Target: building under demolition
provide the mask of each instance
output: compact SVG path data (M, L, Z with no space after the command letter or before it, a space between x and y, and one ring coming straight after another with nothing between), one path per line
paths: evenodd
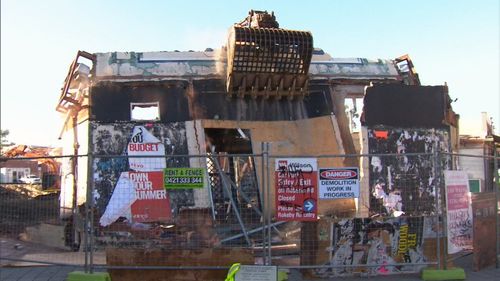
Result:
M280 29L273 15L252 11L248 18L232 27L225 48L195 52L113 52L92 54L80 51L70 67L57 108L66 118L61 136L64 142L63 154L76 156L64 159L62 170L61 206L71 228L66 237L68 245L78 246L81 228L78 217L86 216L82 206L89 204L97 228L101 229L98 239L103 245L110 242L104 237L115 229L124 230L136 239L159 240L164 247L188 247L236 246L255 250L267 243L253 236L266 221L276 233L290 233L298 242L292 245L280 239L288 251L300 256L296 264L327 264L335 260L345 263L340 255L322 249L337 248L339 253L356 239L356 228L375 228L372 217L396 217L403 212L415 218L408 219L407 224L418 229L423 223L421 216L435 213L435 177L433 163L422 158L408 157L398 160L374 156L362 158L345 156L358 154L451 152L457 148L457 117L452 111L446 86L422 86L408 56L395 59L334 58L313 45L311 33ZM315 214L309 219L280 219L278 205L285 209L298 207L277 189L279 177L268 176L281 169L273 157L267 164L262 155L277 155L276 159L300 156L315 157L327 155L340 156L317 158L317 167L359 167L360 192L358 196L325 200L313 199ZM147 236L131 229L134 223L162 226L156 236ZM167 229L185 228L201 237L197 242L186 238L183 243ZM325 238L325 233L332 233L331 226L340 230L336 237ZM321 271L318 275L340 275L344 273ZM384 227L394 228L397 223L385 222ZM332 224L333 219L350 219ZM183 178L169 175L190 174ZM278 243L269 241L267 248ZM425 255L421 252L411 257ZM420 246L424 238L419 236ZM429 202L418 205L414 202Z

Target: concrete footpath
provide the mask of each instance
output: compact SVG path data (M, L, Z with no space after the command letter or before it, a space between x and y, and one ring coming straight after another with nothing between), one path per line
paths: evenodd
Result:
M83 269L77 266L25 266L21 267L0 267L0 281L65 281L68 274L70 272ZM467 278L465 279L470 281L491 280L500 280L500 269L492 267L476 272L472 271L472 256L468 256L456 261L456 265L465 269ZM343 280L347 281L356 280L390 281L402 280L407 281L414 281L421 280L419 275L391 275L389 276L366 277L348 278L322 279L314 279L319 281L324 280L324 281ZM298 271L292 271L289 277L289 281L304 281L309 279L303 279L301 275ZM166 270L166 275L169 273ZM115 281L121 281L119 280L112 280Z

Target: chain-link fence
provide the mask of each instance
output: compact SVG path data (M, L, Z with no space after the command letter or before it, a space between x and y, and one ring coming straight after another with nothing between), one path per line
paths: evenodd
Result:
M264 146L261 154L232 154L213 151L205 155L134 156L128 155L88 155L77 157L20 158L2 159L2 177L0 191L1 264L37 263L85 266L87 270L103 268L122 278L139 274L142 279L152 277L160 270L169 270L172 278L177 274L203 276L208 280L220 279L232 263L274 265L280 268L296 268L314 277L327 278L340 276L415 273L428 266L444 267L449 264L454 256L473 251L479 254L498 247L498 239L473 239L479 236L491 236L498 226L498 158L493 157L442 153L424 153L304 156L271 154L268 147ZM449 181L459 174L465 177L467 193L459 193L460 182ZM58 169L47 170L44 166L49 161ZM468 197L469 191L473 193L470 201L463 201L461 197ZM458 210L465 202L470 211ZM458 247L450 252L450 242ZM489 262L478 258L478 264ZM495 253L489 255L495 260Z

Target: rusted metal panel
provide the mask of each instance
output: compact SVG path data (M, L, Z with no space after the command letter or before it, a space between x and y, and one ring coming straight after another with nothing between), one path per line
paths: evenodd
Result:
M274 15L259 11L250 11L249 15L246 20L234 26L229 30L227 52L227 95L235 94L241 97L248 95L253 97L262 96L266 98L273 97L278 98L285 97L292 99L296 96L303 96L308 94L308 73L313 51L313 40L311 32L280 29Z
M496 240L495 237L499 236L496 232L496 219L495 215L496 209L496 197L494 192L490 192L488 193L472 193L472 200L473 222L473 267L474 271L478 271L482 269L495 264L496 260Z
M204 248L189 250L151 249L127 249L109 248L106 252L107 264L110 266L180 266L223 266L228 268L236 261L242 264L254 265L254 257L253 253L250 249L234 248L213 248L215 249ZM224 280L227 273L227 269L217 270L158 270L108 269L112 280L129 281L143 280L168 281L207 280Z
M307 93L308 71L312 55L312 36L310 32L288 30L272 28L251 28L234 26L231 30L229 37L227 73L227 91L229 95L236 93L240 96L246 95L270 97L279 97L284 96L292 99L294 95L303 95Z

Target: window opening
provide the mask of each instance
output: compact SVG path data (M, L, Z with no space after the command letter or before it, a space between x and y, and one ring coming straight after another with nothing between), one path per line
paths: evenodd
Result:
M132 103L130 104L131 116L131 121L156 121L160 120L159 102L154 102L152 103Z

